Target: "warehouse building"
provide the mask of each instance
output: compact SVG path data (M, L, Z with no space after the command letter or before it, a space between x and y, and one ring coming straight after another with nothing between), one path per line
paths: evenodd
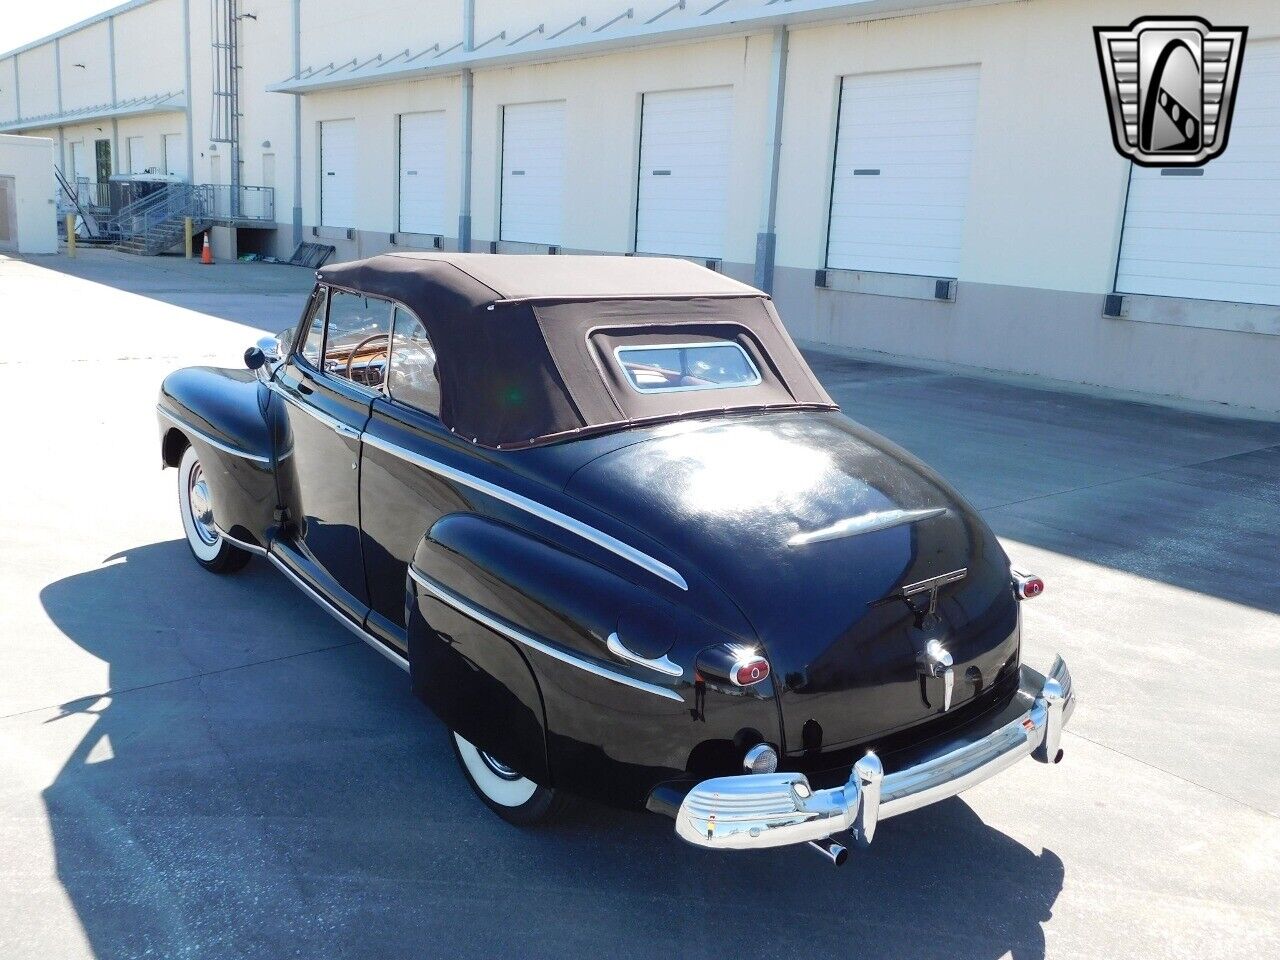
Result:
M114 175L149 171L212 187L233 216L214 232L221 248L288 254L300 240L332 244L341 259L396 249L667 254L692 258L771 290L796 339L958 368L976 368L1277 414L1280 405L1280 6L1269 0L1223 0L1210 5L1215 24L1249 26L1229 149L1192 176L1136 166L1115 151L1092 30L1177 11L1157 3L1102 0L363 0L135 0L0 57L0 131L53 138L64 177L90 192Z

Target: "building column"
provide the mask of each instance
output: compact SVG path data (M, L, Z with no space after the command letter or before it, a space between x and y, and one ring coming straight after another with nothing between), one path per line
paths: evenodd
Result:
M776 214L778 191L780 155L788 53L788 31L786 26L777 26L774 31L772 51L766 139L764 190L759 231L757 235L754 280L755 286L767 293L772 293L776 250Z
M194 160L193 124L193 107L191 57L190 0L183 0L182 16L184 40L184 87L186 104L185 112L186 163L188 174L188 182L195 183Z
M303 242L303 214L301 200L302 178L302 123L301 112L302 94L293 93L293 194L292 223L293 243L295 247ZM301 0L292 0L292 40L293 76L297 77L301 71Z
M110 88L112 109L116 107L118 101L117 86L116 52L115 35L115 17L108 17L107 21L108 29L108 45ZM113 117L111 121L111 164L113 172L117 173L121 172L118 130L118 120ZM95 151L95 165L96 163L96 149Z
M464 67L461 77L462 90L461 105L461 167L460 202L458 228L458 247L461 252L471 251L472 237L471 197L472 187L472 138L474 95L474 77L471 69ZM464 0L463 17L463 51L468 52L474 49L474 0Z
M60 48L60 38L55 38L54 43L55 65L56 91L56 106L58 114L62 114L63 110L62 77L62 70Z

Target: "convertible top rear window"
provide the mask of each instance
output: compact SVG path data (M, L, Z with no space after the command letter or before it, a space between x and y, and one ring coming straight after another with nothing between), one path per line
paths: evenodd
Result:
M756 385L761 382L760 373L740 345L734 342L714 341L688 344L676 343L614 348L614 355L631 387L642 393L706 390Z

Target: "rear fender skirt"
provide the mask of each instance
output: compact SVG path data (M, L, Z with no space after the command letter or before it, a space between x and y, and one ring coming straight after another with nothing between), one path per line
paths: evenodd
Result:
M473 513L454 513L438 520L416 550L408 585L409 660L415 693L453 729L536 781L624 806L641 806L653 786L715 756L727 773L741 760L735 740L743 729L757 731L757 739L777 740L778 722L771 687L731 695L695 687L692 665L700 648L735 638L630 581L526 533ZM640 657L614 652L620 632L640 649ZM643 637L625 628L636 622L670 624ZM536 752L540 745L544 758L538 770Z
M272 446L263 409L264 394L259 382L247 371L197 367L178 370L164 380L157 403L157 413L162 455L167 465L181 445L173 440L176 432L196 449L209 481L215 519L219 527L236 540L253 546L266 547L277 501Z

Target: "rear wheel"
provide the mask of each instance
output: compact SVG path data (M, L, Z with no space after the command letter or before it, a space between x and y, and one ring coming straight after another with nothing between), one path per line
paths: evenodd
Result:
M180 512L189 546L196 560L206 569L216 573L231 573L243 567L251 557L249 553L227 541L216 529L208 483L198 456L193 447L188 446L183 454L178 471L179 502Z
M458 734L453 732L452 736L455 755L469 784L484 803L500 817L513 824L527 826L550 821L562 814L569 805L569 798L563 792L540 785L526 778L491 755L479 749Z

